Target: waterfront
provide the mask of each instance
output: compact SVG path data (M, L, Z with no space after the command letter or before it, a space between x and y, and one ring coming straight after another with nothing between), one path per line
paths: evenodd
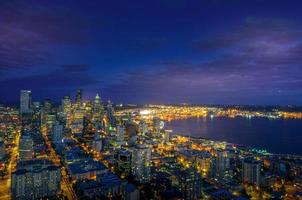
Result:
M302 120L298 119L280 119L256 118L251 118L251 119L239 117L233 118L219 117L215 117L212 119L209 117L202 117L200 118L191 118L180 120L174 120L170 122L166 122L166 129L172 129L174 134L190 135L196 137L201 137L213 140L219 140L264 149L272 153L289 154L302 155L302 149L301 145L302 137Z

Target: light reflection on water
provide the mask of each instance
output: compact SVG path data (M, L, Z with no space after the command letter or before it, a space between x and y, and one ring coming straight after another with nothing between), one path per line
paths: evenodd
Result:
M294 119L280 119L254 118L250 119L246 118L191 118L189 119L166 122L165 128L172 129L174 134L192 135L190 136L202 137L214 140L218 140L260 148L265 149L273 153L284 153L302 155L302 120Z

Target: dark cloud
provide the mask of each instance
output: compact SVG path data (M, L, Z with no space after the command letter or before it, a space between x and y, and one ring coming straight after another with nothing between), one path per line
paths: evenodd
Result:
M39 1L40 2L31 3L27 1L15 0L8 1L0 1L0 8L0 70L12 70L20 68L27 68L47 64L52 64L52 53L51 49L55 46L70 45L81 45L86 44L90 37L87 36L87 31L91 29L93 26L90 22L96 22L95 20L91 20L90 16L82 16L80 12L76 12L68 2L61 4L48 3Z
M136 51L143 51L156 50L164 48L167 44L165 43L167 43L166 39L162 38L139 38L141 39L137 39L130 44L129 45L130 49Z
M1 26L0 29L0 70L8 70L18 68L23 68L30 67L44 63L48 59L48 55L45 51L39 44L41 41L41 37L32 32L21 29L19 27L10 25L11 26Z
M89 16L81 15L80 12L77 12L69 1L64 2L60 4L56 4L55 2L50 3L46 1L44 2L39 1L35 1L35 3L30 3L26 1L13 0L11 1L4 1L0 7L1 22L6 24L4 27L9 25L18 27L26 31L31 31L31 32L40 36L46 41L43 42L66 44L80 44L84 42L88 39L85 34L88 28L92 26L89 20Z
M1 86L7 85L5 86L13 85L19 88L23 86L27 88L54 88L54 89L62 87L72 87L72 88L90 85L90 84L94 84L98 82L95 77L90 74L86 73L90 66L85 64L81 65L76 64L74 65L70 64L68 65L64 65L55 70L48 73L42 74L37 74L29 76L20 77L4 80L0 82Z
M270 50L269 48L272 43L281 45L285 45L301 41L302 30L299 24L290 21L278 19L247 17L244 24L236 28L204 39L200 41L194 41L192 44L192 48L194 52L206 52L228 50L249 50L253 50L261 48L261 50Z
M194 50L210 53L217 52L213 58L205 60L203 59L198 62L163 62L160 71L153 73L143 72L145 71L129 73L127 78L119 84L113 85L119 92L127 90L128 96L133 96L136 94L142 94L148 99L160 99L161 101L180 102L184 101L195 102L219 103L219 101L234 103L238 102L245 103L255 103L262 98L267 98L266 102L271 104L280 103L285 99L289 103L301 104L300 98L293 98L296 96L302 96L302 68L301 45L302 32L292 23L277 20L248 18L244 27L222 36L210 38L197 47L193 47Z
M56 97L56 99L60 99L64 95L69 94L74 91L78 88L85 88L89 87L94 88L95 86L99 86L101 82L94 76L88 73L89 65L81 64L83 65L74 64L64 65L48 73L12 78L0 81L0 86L4 93L11 93L12 90L16 92L11 96L6 96L2 99L11 100L16 98L20 89L32 89L37 95L37 93L42 97Z
M66 73L71 72L83 72L88 71L91 67L89 65L85 64L64 64L66 65L62 65L62 70L68 72Z
M0 70L1 76L0 85L3 90L1 99L12 98L18 99L19 90L25 87L42 96L56 96L63 95L78 87L84 88L94 95L94 90L104 89L107 96L130 102L158 101L164 102L245 103L294 103L301 104L302 94L301 95L302 33L300 10L293 3L268 1L262 2L233 0L229 2L221 1L163 1L159 0L144 2L135 0L131 3L107 1L69 1L5 0L0 2ZM267 17L246 17L250 13ZM13 96L7 95L14 92ZM274 16L280 16L277 20Z

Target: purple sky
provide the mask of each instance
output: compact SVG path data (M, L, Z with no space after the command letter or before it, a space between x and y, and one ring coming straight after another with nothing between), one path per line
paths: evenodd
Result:
M32 89L34 100L42 100L49 97L58 102L64 94L74 97L76 88L83 88L84 98L90 98L99 92L104 100L110 99L116 102L141 103L184 103L251 104L289 104L302 105L302 21L301 2L292 0L283 1L271 0L207 0L203 1L197 0L188 1L184 0L134 0L130 2L121 0L109 1L70 1L53 0L46 1L30 0L26 1L4 0L0 2L0 86L2 90L0 94L0 102L18 102L20 89Z

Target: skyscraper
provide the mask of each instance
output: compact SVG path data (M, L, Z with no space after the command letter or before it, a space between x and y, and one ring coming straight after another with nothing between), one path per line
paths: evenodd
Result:
M124 141L126 131L125 130L125 126L123 125L117 125L116 130L116 140L119 141Z
M11 187L12 195L12 199L20 200L24 200L39 199L39 198L55 196L60 190L60 184L61 178L60 167L54 165L48 160L27 160L18 162L17 166L16 171L12 173L12 182Z
M19 159L22 160L28 160L33 158L33 142L32 138L28 135L22 135L20 139L19 150Z
M216 158L215 161L216 159L215 165L216 163L216 175L221 176L225 175L228 172L225 172L229 169L230 165L230 158L229 160L228 152L223 150L219 150L218 149Z
M179 182L179 188L182 193L182 197L187 200L200 199L202 190L202 178L200 174L194 169L193 168L189 168L179 172L178 176Z
M138 134L141 135L145 136L148 132L148 127L147 123L143 120L142 119L139 123L138 130Z
M156 117L153 119L153 128L155 133L157 134L161 133L160 132L164 127L164 123L160 118Z
M80 108L82 104L82 90L78 89L76 93L76 97L75 102L77 108Z
M131 152L129 150L121 148L121 149L116 150L114 154L116 171L122 175L122 176L126 176L130 174L131 170Z
M95 121L99 121L100 119L101 114L103 110L103 107L101 103L101 99L99 95L100 94L96 94L93 104L93 116Z
M20 95L20 112L21 114L25 113L29 113L31 110L31 100L32 102L31 91L29 90L21 90Z
M132 174L136 180L142 183L146 183L146 182L150 181L151 175L151 150L148 146L141 144L137 144L132 150L132 164L131 168Z
M106 108L107 114L107 116L109 120L110 125L115 125L116 121L114 114L114 109L112 104L111 101L108 101L107 106L107 110Z
M251 183L252 184L259 185L260 183L260 176L261 166L261 162L256 160L252 158L247 158L243 160L242 174L243 182Z
M53 127L52 135L52 139L53 143L60 143L62 142L63 134L63 125L59 124L59 122L56 122Z
M102 139L99 134L100 133L96 133L94 137L94 140L92 142L92 146L97 152L101 152L103 143Z
M62 102L62 108L64 113L66 114L70 112L71 106L71 101L70 97L66 95L67 96L64 96L61 102Z
M2 138L0 138L0 159L2 159L5 155L6 154L5 145L4 140L3 142Z
M41 125L41 106L40 102L33 102L33 107L32 124L32 130L36 133L40 131Z
M45 99L44 104L44 113L47 114L48 114L52 113L52 103L50 99Z

